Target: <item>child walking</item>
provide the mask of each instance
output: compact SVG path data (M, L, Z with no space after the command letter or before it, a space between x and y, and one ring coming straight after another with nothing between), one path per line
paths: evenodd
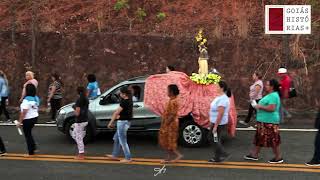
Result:
M86 133L86 127L88 124L88 111L89 101L87 97L86 96L86 89L83 87L78 87L77 91L79 96L79 97L76 102L74 108L75 108L75 112L76 120L74 130L72 136L75 141L76 141L78 150L78 154L75 159L85 159L84 152L85 154L85 149L83 139L85 137Z

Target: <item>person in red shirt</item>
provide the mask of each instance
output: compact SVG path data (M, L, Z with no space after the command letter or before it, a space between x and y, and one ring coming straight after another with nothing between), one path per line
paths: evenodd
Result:
M288 118L292 117L291 116L291 114L286 110L285 105L289 98L289 94L292 81L291 77L288 74L288 72L286 68L282 67L278 69L278 74L281 79L280 82L280 90L282 103L280 113L282 123L285 115Z

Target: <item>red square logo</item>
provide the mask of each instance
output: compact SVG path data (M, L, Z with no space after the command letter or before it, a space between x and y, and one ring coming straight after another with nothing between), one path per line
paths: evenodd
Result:
M283 8L269 8L269 31L283 31Z

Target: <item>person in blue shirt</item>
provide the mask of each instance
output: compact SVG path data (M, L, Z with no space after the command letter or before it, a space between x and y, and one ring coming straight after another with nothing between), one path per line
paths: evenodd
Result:
M6 117L7 121L10 122L11 122L11 119L8 111L6 107L9 94L9 87L7 78L4 72L2 71L0 71L0 95L1 101L0 112L0 116L2 115L2 111Z
M87 77L88 82L89 82L87 86L87 96L89 99L93 99L100 95L101 94L98 82L96 80L96 76L93 74L89 74Z

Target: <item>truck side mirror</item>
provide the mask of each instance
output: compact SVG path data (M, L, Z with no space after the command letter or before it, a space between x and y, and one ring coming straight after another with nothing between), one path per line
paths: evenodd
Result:
M108 103L108 97L111 97L109 96L101 96L100 99L99 104L102 105L107 105Z

